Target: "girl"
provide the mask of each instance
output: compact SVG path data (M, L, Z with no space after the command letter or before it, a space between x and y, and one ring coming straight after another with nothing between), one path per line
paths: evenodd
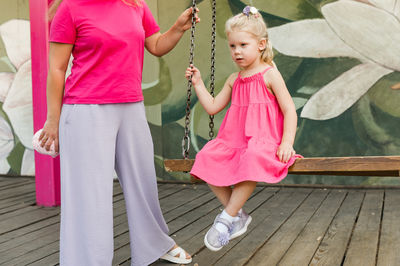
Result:
M207 233L204 239L205 244L211 251L218 251L232 239L245 233L251 220L250 216L243 211L242 207L252 193L258 181L273 183L279 182L287 175L288 167L294 163L296 156L293 146L297 123L297 117L295 107L281 75L272 61L273 53L268 37L266 25L256 8L247 6L242 13L230 18L226 23L225 28L232 58L240 69L239 73L234 73L229 77L220 93L214 99L208 92L201 78L199 70L193 66L186 69L186 78L191 79L200 103L211 116L221 111L231 101L231 105L220 128L217 138L207 143L197 155L191 174L206 181L225 208L223 212L217 216L212 226Z
M172 50L184 33L191 26L192 12L190 8L183 12L172 27L162 35L157 24L144 0L56 0L55 5L60 4L51 24L49 55L49 68L47 86L47 119L40 137L41 145L48 151L53 144L56 153L60 148L61 181L60 266L103 266L112 264L113 252L113 216L112 212L113 172L115 167L124 193L128 217L132 265L147 265L160 258L177 263L186 264L191 262L191 257L168 236L168 230L159 205L153 154L153 145L145 114L141 85L144 47L153 55L161 56ZM71 52L74 58L71 74L66 80L64 89L65 75Z

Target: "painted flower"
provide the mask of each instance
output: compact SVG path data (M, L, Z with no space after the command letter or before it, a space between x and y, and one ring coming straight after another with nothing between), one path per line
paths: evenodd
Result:
M7 56L0 59L8 64L10 72L6 72L0 73L0 101L3 103L2 108L11 123L12 130L6 121L0 119L0 160L6 160L14 145L14 137L12 133L13 131L25 148L26 148L23 156L21 170L21 175L34 175L34 167L33 148L31 142L33 134L32 101L32 86L30 52L30 26L29 21L23 20L10 20L0 25L0 35L5 46ZM5 168L1 168L0 173L6 173Z
M290 23L269 29L269 35L274 46L279 52L290 56L320 58L329 57L351 57L357 59L362 63L343 73L335 79L324 86L307 101L302 110L301 117L319 120L324 120L337 117L349 108L375 84L382 77L394 71L400 71L400 61L398 57L400 53L400 1L392 0L359 0L342 0L324 5L321 9L324 19L308 19ZM399 85L393 84L393 90Z

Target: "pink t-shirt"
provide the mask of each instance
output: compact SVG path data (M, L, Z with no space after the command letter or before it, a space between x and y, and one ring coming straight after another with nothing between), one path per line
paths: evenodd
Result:
M50 42L74 44L72 52L74 59L71 74L66 81L64 99L64 103L71 104L99 104L129 102L135 102L143 100L143 96L141 87L143 63L144 45L145 39L160 30L146 3L142 0L140 6L130 6L119 0L63 0L51 24L50 33Z

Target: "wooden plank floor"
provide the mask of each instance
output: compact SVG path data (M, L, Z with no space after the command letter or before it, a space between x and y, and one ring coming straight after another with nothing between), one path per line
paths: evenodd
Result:
M204 247L203 238L215 217L222 210L220 205L206 185L159 184L159 196L162 209L172 237L193 255L193 265L205 266L212 265L297 265L363 265L400 265L400 189L338 189L271 187L258 187L244 208L254 217L246 235L234 240L219 252L212 252ZM27 178L14 178L0 177L0 265L58 265L59 208L44 208L35 206L34 180ZM119 185L114 183L114 243L115 249L113 265L130 265L129 238L124 199ZM152 266L169 265L173 264L158 260Z

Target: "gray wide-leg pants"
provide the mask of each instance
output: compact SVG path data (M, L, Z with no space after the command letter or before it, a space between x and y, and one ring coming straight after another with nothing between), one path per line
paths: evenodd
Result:
M124 193L126 204L130 235L131 259L131 265L147 265L156 260L174 246L174 242L168 235L168 229L161 212L159 202L154 164L152 139L145 115L144 102L96 105L79 104L73 105L64 104L61 112L59 133L60 145L61 175L61 217L60 240L60 266L108 266L112 264L113 252L113 172L115 168Z

